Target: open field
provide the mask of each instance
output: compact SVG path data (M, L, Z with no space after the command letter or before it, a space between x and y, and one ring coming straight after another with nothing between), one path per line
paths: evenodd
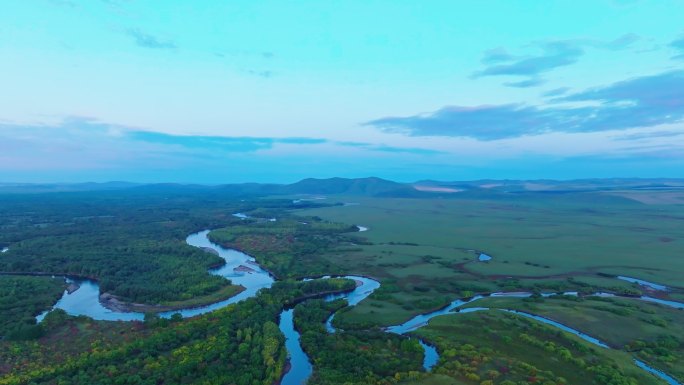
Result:
M495 383L500 384L530 384L534 383L551 384L660 384L658 380L637 368L629 355L623 352L599 348L570 334L565 333L544 324L515 315L496 311L485 311L473 313L440 316L430 321L429 325L418 330L416 334L436 344L443 355L433 373L465 380L467 384Z
M637 292L644 288L609 277L612 275L624 275L664 284L674 288L673 298L679 295L684 285L680 277L684 269L684 242L681 231L684 221L684 205L647 205L631 200L599 194L578 193L574 194L527 197L522 195L506 200L458 199L405 199L397 198L331 197L330 201L355 202L359 205L337 206L303 210L297 214L318 216L327 220L369 227L369 231L358 234L367 239L369 244L358 244L359 249L328 253L324 256L347 271L371 275L396 284L406 307L388 305L392 298L380 298L376 295L353 310L347 317L360 316L357 321L398 322L413 313L422 297L438 298L444 296L453 299L466 292L531 289L550 291L599 289ZM483 252L493 257L489 262L477 262L477 252Z
M684 380L684 311L650 303L645 303L635 299L590 297L580 300L570 297L559 297L546 299L486 298L463 307L484 307L517 310L549 318L597 338L615 348L633 352L641 359L677 378Z

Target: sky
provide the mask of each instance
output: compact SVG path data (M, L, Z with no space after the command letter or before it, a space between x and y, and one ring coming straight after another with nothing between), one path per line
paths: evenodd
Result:
M309 177L381 177L400 181L498 179L567 179L617 177L684 177L684 2L663 0L434 1L380 0L349 1L167 0L0 0L0 182L60 182L111 181L205 183L271 182L286 183Z

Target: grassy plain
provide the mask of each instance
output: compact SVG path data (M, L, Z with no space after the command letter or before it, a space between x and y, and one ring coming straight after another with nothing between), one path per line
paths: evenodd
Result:
M318 216L327 220L369 227L368 231L359 234L367 239L369 244L360 244L358 250L327 253L323 256L347 271L371 275L398 286L398 291L383 299L375 295L346 315L360 322L399 322L421 309L420 302L426 298L457 297L465 292L525 289L536 289L548 291L578 289L635 290L641 290L638 286L615 279L609 275L625 275L665 284L674 288L673 296L679 295L684 283L680 278L684 268L682 226L684 222L684 205L649 205L625 198L596 193L575 193L559 195L517 195L508 199L424 199L335 197L335 201L354 202L358 205L336 206L302 210L301 215ZM494 257L488 262L477 262L478 251ZM402 301L392 301L398 295L403 296Z
M566 297L532 300L522 300L514 298L493 298L489 297L463 307L482 307L517 310L546 317L593 336L615 348L633 352L641 359L677 378L684 380L684 311L656 304L643 302L636 299L588 297L580 300L570 297Z
M428 326L418 329L416 334L436 344L442 353L440 361L434 370L435 374L462 379L469 384L479 384L489 380L497 384L548 384L659 384L658 380L637 368L629 355L623 352L596 347L572 335L535 321L511 314L493 310L480 312L440 316L431 320Z

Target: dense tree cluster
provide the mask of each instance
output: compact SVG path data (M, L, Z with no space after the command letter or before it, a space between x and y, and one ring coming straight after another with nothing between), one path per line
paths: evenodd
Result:
M682 358L682 348L684 348L684 342L675 336L671 335L662 335L654 341L641 340L637 340L630 343L624 348L629 351L637 352L639 358L650 363L652 365L662 369L675 376L684 376L684 369L680 365Z
M43 335L39 339L10 340L0 341L0 376L9 373L27 372L32 370L62 363L71 358L87 351L108 348L130 342L145 335L149 331L142 322L104 322L96 321L84 316L76 317L68 316L62 309L57 309L50 312L39 325Z
M288 207L292 202L280 200L260 201L233 199L229 196L217 196L204 192L188 196L172 192L101 192L23 195L0 195L0 247L9 246L10 250L0 257L0 272L42 272L74 275L98 279L102 291L116 295L124 301L151 304L171 304L212 295L224 290L231 283L224 278L208 274L207 269L222 264L223 260L217 256L187 245L184 239L193 232L241 222L232 213L262 207ZM206 298L211 301L217 298Z
M209 314L186 320L178 319L163 322L151 316L146 322L147 333L125 344L100 347L96 345L82 354L74 356L59 364L41 366L24 372L13 372L0 378L0 384L148 384L152 385L193 383L205 384L271 385L281 377L286 359L284 338L277 326L278 316L284 306L323 292L353 289L353 282L346 280L319 280L304 283L296 282L278 282L270 289L261 292L258 296Z
M0 338L15 339L25 339L36 338L42 335L43 329L36 324L35 316L55 303L62 294L66 286L64 280L46 277L0 276Z
M363 241L348 234L359 231L356 227L343 224L327 222L315 217L290 217L282 211L276 221L270 221L257 218L243 221L241 225L237 224L214 231L209 234L211 240L226 247L235 248L254 256L260 264L271 271L280 278L298 278L329 274L342 274L341 269L321 256L340 244ZM257 215L258 211L249 214Z
M332 312L347 304L342 300L330 303L320 300L312 300L298 305L295 309L295 326L301 334L302 347L309 355L314 363L314 372L308 384L313 385L322 384L386 384L396 382L396 378L408 377L409 373L422 370L423 350L417 340L376 330L370 331L349 330L328 334L323 325Z

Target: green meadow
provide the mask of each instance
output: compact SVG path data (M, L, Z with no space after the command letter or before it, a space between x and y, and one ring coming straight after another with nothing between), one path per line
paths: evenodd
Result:
M597 347L577 337L541 323L512 314L492 310L480 312L440 316L430 321L429 325L417 330L415 334L435 344L442 354L439 363L425 379L414 384L452 384L444 376L461 380L468 384L590 384L607 383L619 385L638 384L659 384L658 380L637 368L627 353ZM435 375L435 381L430 380Z
M681 231L684 221L684 206L667 204L647 204L621 197L595 193L576 193L564 195L518 195L509 199L417 199L350 197L330 197L329 202L354 202L358 205L332 206L298 211L297 214L320 217L326 220L369 227L368 231L357 234L366 239L353 248L327 252L322 256L348 272L371 275L383 280L383 288L339 320L382 325L399 322L436 304L478 292L522 290L556 291L571 290L609 290L637 294L644 288L615 279L613 275L624 275L673 286L672 298L681 298L684 242ZM492 256L493 260L482 262L476 260L480 251Z
M630 352L651 365L679 378L684 378L684 341L680 341L684 331L684 311L656 304L644 302L634 299L589 297L581 299L561 296L547 299L486 298L463 307L482 307L517 310L549 318L597 338L612 347Z

